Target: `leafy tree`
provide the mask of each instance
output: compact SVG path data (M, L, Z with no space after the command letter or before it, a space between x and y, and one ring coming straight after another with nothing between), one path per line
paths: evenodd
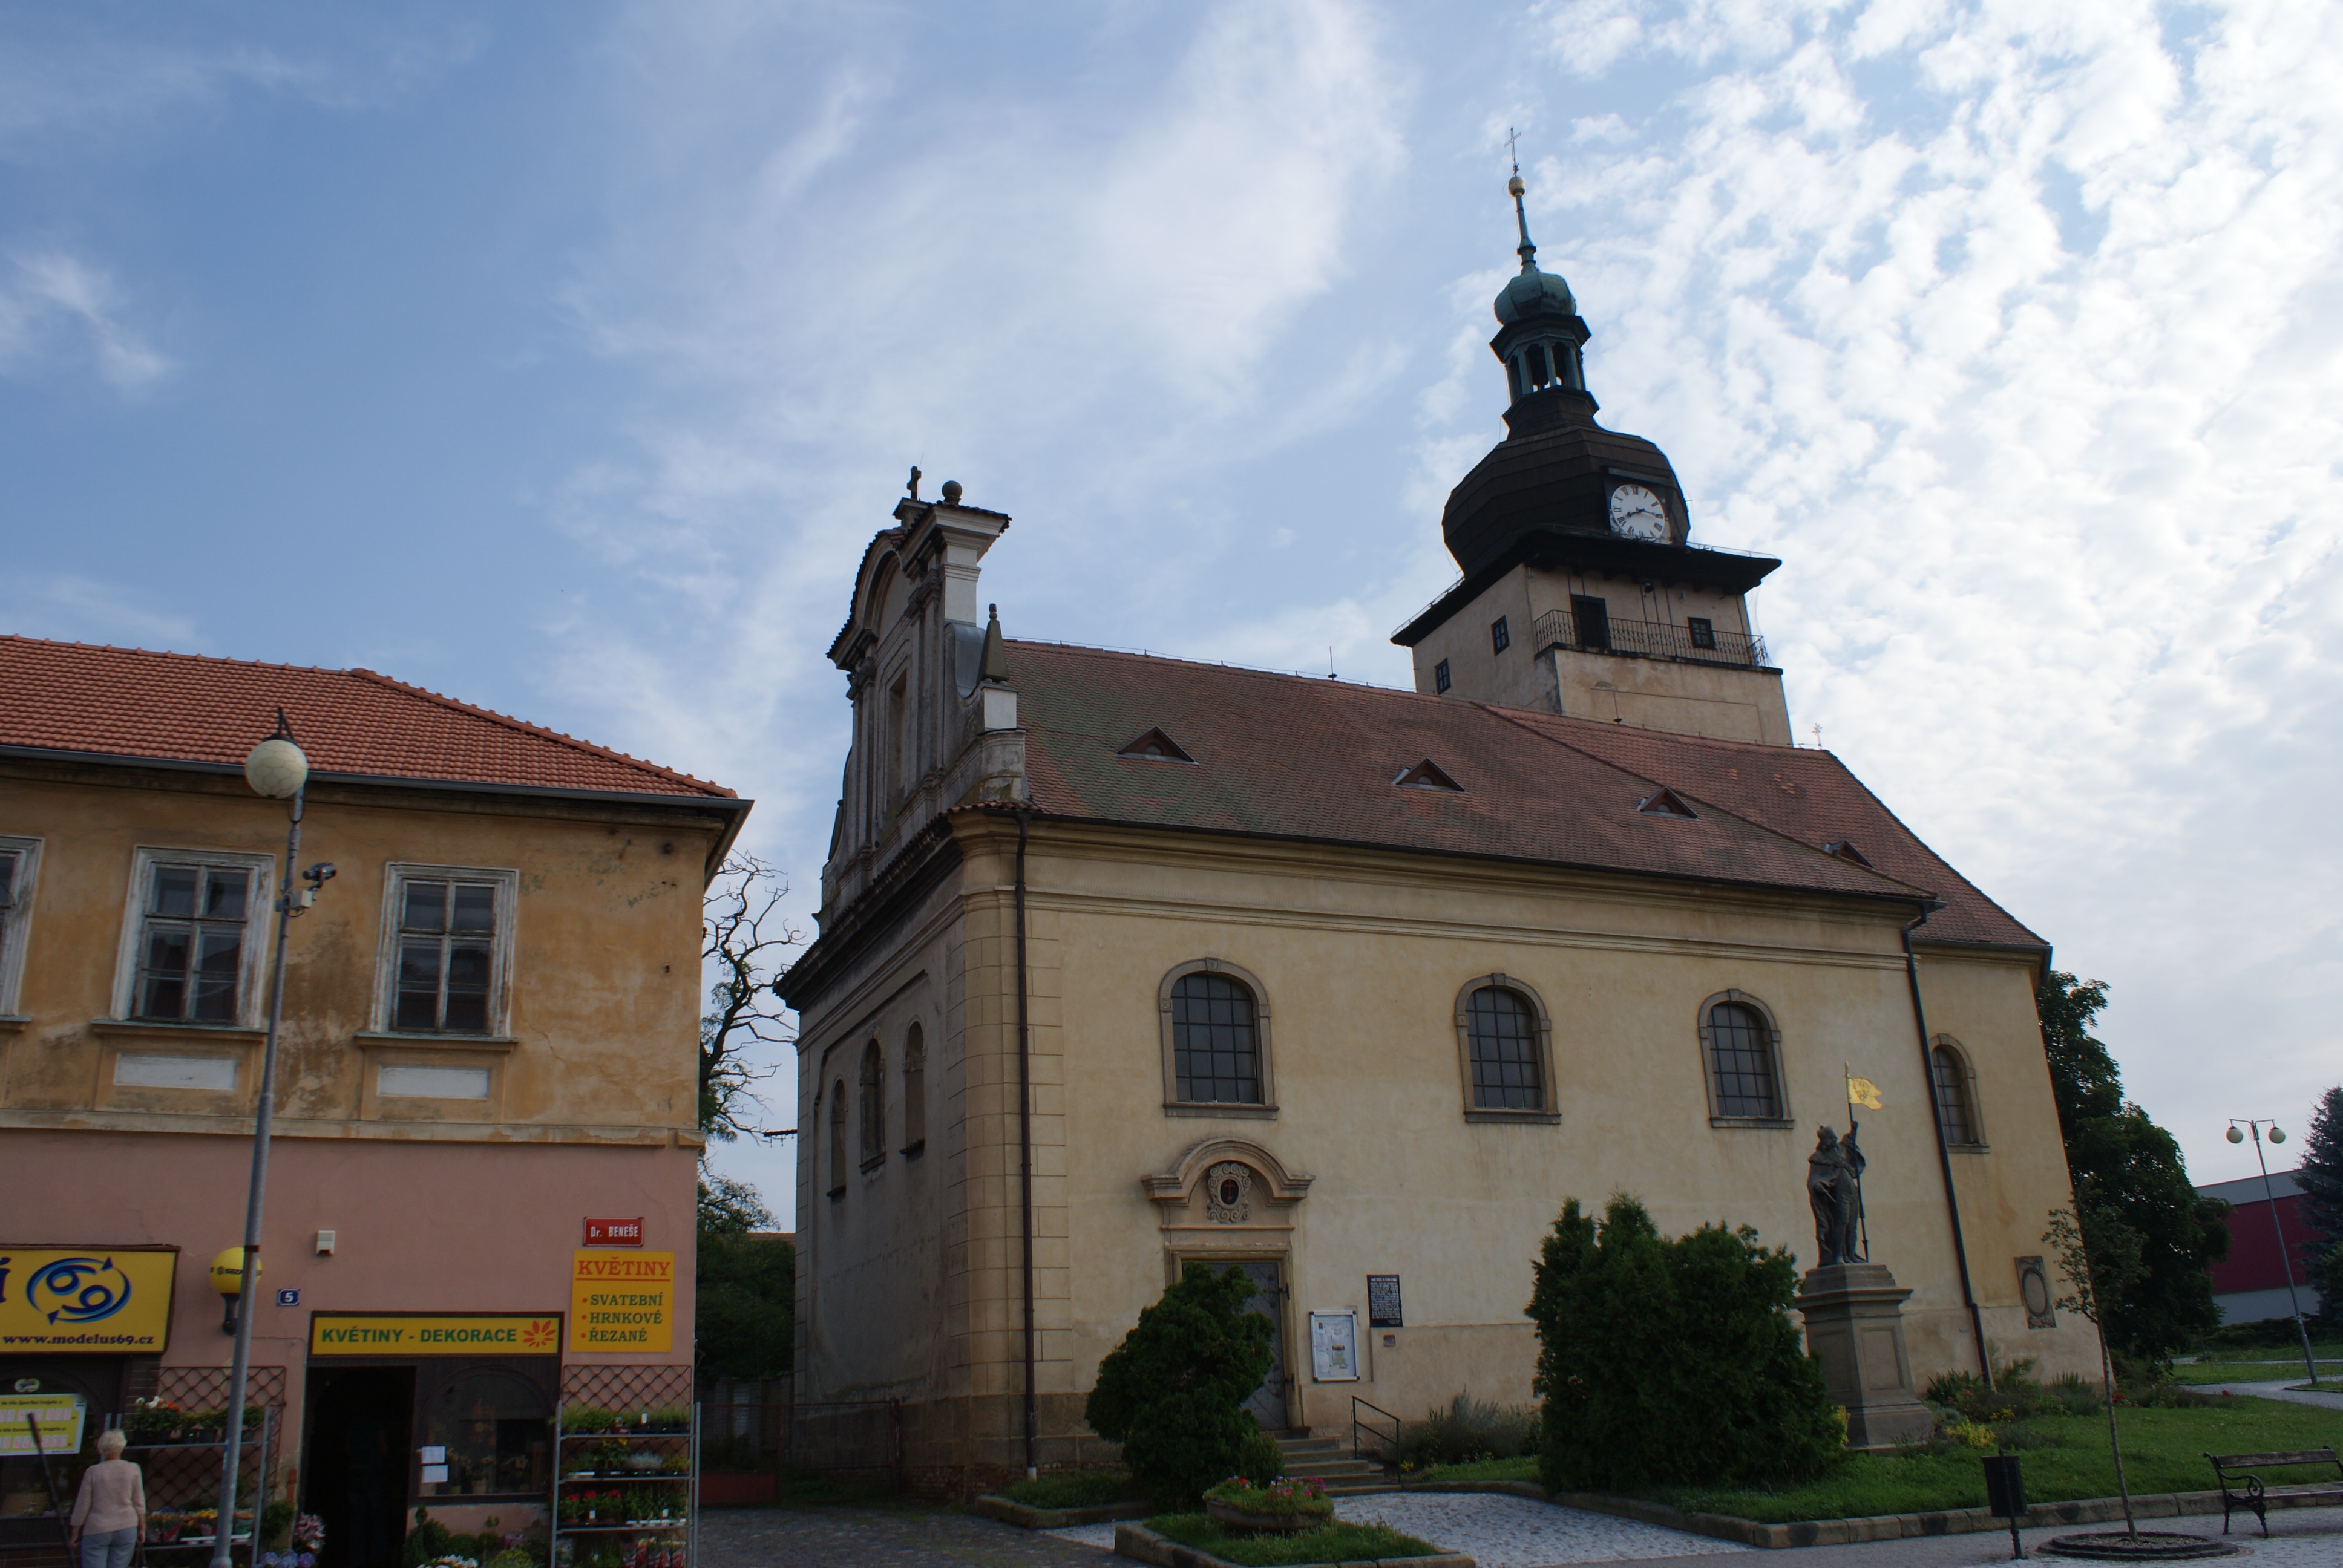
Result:
M2120 1071L2108 1048L2089 1032L2094 1020L2107 1003L2106 983L2053 970L2036 992L2045 1047L2078 1213L2087 1216L2082 1240L2137 1252L2142 1276L2107 1304L2101 1326L2116 1350L2159 1364L2218 1325L2208 1266L2227 1253L2227 1203L2196 1195L2177 1141L2123 1093Z
M741 1131L758 1131L747 1119L752 1107L762 1107L753 1086L772 1075L773 1067L757 1059L757 1048L788 1044L796 1038L772 986L779 972L773 966L779 954L799 944L801 935L779 910L789 890L774 868L753 856L737 852L727 858L703 899L703 966L717 972L709 995L713 1010L701 1018L699 1070L699 1121L701 1131L712 1139L730 1142Z
M732 1178L706 1175L699 1183L697 1260L696 1357L701 1377L754 1379L786 1374L793 1364L795 1247L788 1239L759 1232L775 1222L755 1189Z
M1256 1287L1239 1267L1219 1271L1192 1261L1156 1303L1142 1310L1136 1324L1101 1362L1084 1417L1098 1433L1122 1445L1125 1466L1164 1507L1185 1503L1241 1469L1258 1424L1242 1406L1272 1368L1271 1322L1246 1306Z
M2343 1325L2343 1086L2328 1089L2317 1101L2304 1141L2297 1180L2302 1190L2302 1217L2324 1238L2303 1246L2305 1271L2322 1296L2322 1318L2329 1324Z
M1622 1193L1612 1197L1599 1224L1571 1199L1544 1241L1529 1307L1540 1342L1534 1389L1542 1398L1541 1474L1549 1489L1620 1491L1671 1483L1737 1483L1805 1480L1822 1473L1843 1452L1845 1429L1817 1363L1805 1353L1790 1310L1799 1277L1787 1250L1763 1248L1754 1229L1706 1225L1679 1239L1664 1239L1638 1201Z

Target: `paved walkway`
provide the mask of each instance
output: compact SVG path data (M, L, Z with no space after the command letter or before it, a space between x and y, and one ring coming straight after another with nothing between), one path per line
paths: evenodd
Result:
M2213 1394L2227 1393L2239 1397L2253 1396L2343 1411L2343 1382L2331 1384L2329 1379L2322 1377L2320 1388L2314 1390L2306 1388L2299 1378L2291 1381L2191 1385L2197 1392Z
M841 1508L710 1510L702 1516L701 1543L709 1568L1110 1568L1120 1561L1099 1547L954 1513ZM1482 1568L1537 1568L1596 1562L1635 1561L1639 1568L1719 1568L1718 1554L1750 1551L1732 1543L1500 1494L1368 1495L1337 1500L1343 1517L1364 1519L1370 1507L1396 1528L1473 1553ZM1759 1553L1745 1568L1964 1568L2008 1559L2006 1532ZM2237 1522L2232 1538L2245 1546L2254 1568L2333 1568L2343 1557L2343 1508L2275 1511L2272 1539L2265 1541L2249 1519ZM2152 1521L2150 1528L2220 1535L2220 1518ZM2026 1531L2028 1554L2054 1535L2077 1532L2065 1528ZM1444 1509L1443 1518L1402 1509Z
M1478 1568L1547 1568L1558 1564L1710 1556L1751 1551L1739 1543L1503 1493L1370 1493L1335 1498L1336 1517L1355 1523L1381 1523L1429 1543L1473 1556ZM1052 1533L1111 1550L1114 1526L1103 1524Z
M907 1509L713 1509L702 1513L699 1544L707 1568L1109 1568L1124 1561L1097 1550L969 1514Z

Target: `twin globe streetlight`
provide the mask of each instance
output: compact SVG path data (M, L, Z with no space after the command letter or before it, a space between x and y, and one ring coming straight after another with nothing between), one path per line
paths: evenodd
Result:
M2232 1119L2225 1135L2231 1144L2242 1143L2250 1137L2255 1143L2272 1226L2287 1282L2290 1306L2297 1324L2310 1384L2318 1386L2317 1365L2299 1302L2284 1232L2275 1203L2275 1196L2262 1146L2265 1140L2272 1145L2285 1142L2285 1133L2274 1123L2257 1119Z
M243 768L247 783L262 798L290 800L287 844L276 904L277 920L266 1037L257 1089L255 1137L243 1246L222 1252L211 1267L212 1283L226 1300L225 1328L234 1333L234 1350L225 1403L226 1445L210 1568L230 1568L253 1322L251 1298L260 1272L261 1226L273 1114L274 1076L282 1019L287 944L290 920L314 904L319 890L337 871L330 862L317 862L300 874L308 886L297 894L293 889L309 765L279 708L276 730L250 749ZM262 1513L256 1493L252 1532L256 1544Z

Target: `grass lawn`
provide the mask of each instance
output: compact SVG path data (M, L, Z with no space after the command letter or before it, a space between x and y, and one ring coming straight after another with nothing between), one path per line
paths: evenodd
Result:
M1239 1563L1268 1568L1272 1565L1367 1561L1386 1558L1438 1554L1443 1549L1381 1525L1358 1525L1337 1521L1302 1533L1231 1533L1202 1513L1157 1516L1145 1521L1147 1527L1182 1543Z
M1905 1455L1852 1454L1827 1476L1804 1485L1777 1489L1673 1486L1654 1488L1640 1494L1691 1511L1716 1513L1770 1523L1924 1512L1983 1505L1986 1502L1978 1452L1926 1453ZM2343 1412L2243 1397L2211 1409L2123 1409L2117 1414L2130 1489L2135 1494L2211 1489L2215 1480L2203 1454L2343 1446ZM2114 1496L2117 1489L2103 1414L2091 1416L2042 1416L2012 1426L2016 1442L2046 1444L2020 1449L2027 1498L2041 1503ZM1534 1459L1438 1468L1423 1473L1426 1480L1537 1479ZM2307 1470L2286 1480L2318 1480L2319 1472Z
M1118 1503L1143 1495L1126 1472L1117 1469L1099 1469L1041 1476L1032 1480L1021 1480L1000 1490L999 1495L1025 1506L1047 1510L1086 1508Z

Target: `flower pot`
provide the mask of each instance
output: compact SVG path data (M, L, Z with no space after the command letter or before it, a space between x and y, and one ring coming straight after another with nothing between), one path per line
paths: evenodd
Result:
M1210 1518L1232 1529L1262 1532L1296 1533L1311 1529L1327 1522L1332 1513L1256 1513L1209 1499L1205 1502L1205 1511Z

